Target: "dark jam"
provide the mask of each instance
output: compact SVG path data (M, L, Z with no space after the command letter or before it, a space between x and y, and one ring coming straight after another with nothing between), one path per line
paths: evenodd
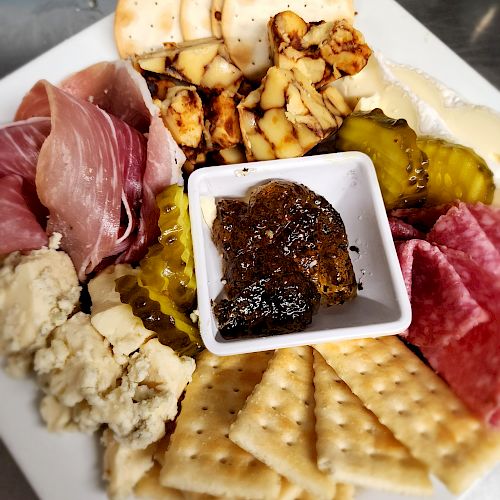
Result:
M313 315L321 305L342 304L356 295L357 285L348 250L348 242L343 222L337 211L323 198L304 186L286 181L276 180L255 188L248 203L238 200L225 199L218 202L216 219L212 231L212 237L223 257L224 290L227 297L213 305L221 336L226 339L272 335L302 331L312 322Z

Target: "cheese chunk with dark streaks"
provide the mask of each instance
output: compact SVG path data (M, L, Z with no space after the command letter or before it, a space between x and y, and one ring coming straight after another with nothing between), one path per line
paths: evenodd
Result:
M320 88L346 75L354 75L363 69L371 54L371 49L365 44L363 35L344 19L328 22L323 21L307 23L298 15L291 11L284 11L271 18L268 24L268 33L274 65L284 69L297 68L309 78L316 88Z

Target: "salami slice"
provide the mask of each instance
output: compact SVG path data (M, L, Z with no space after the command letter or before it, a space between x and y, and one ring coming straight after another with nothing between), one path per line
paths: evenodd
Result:
M425 235L417 229L411 225L398 218L389 216L388 218L392 236L395 241L401 240L418 239L424 239Z
M500 207L495 207L487 206L481 203L473 205L468 205L469 210L473 214L477 221L496 249L500 251Z
M500 426L500 338L498 320L477 326L461 338L442 348L423 348L422 352L432 366L447 382L455 393L468 405L471 410L493 426Z
M487 273L500 277L500 252L496 248L465 203L460 203L458 207L453 207L443 216L439 218L427 236L427 240L432 243L463 251L484 268Z
M431 230L438 218L446 214L450 208L457 205L450 203L432 207L395 209L389 212L388 216L399 219L408 224L425 233Z
M404 335L408 341L421 349L441 348L464 336L473 328L490 320L491 316L472 296L459 275L440 248L422 240L411 240L398 245L398 254L406 286L412 305L412 323Z

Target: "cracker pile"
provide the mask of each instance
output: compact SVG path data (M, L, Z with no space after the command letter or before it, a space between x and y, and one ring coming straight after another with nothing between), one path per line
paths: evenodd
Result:
M428 495L433 492L429 474L437 476L452 493L458 494L466 489L500 459L500 434L490 430L470 414L439 377L435 374L395 336L377 339L367 339L226 357L217 357L206 351L200 356L192 383L188 386L175 429L169 440L167 450L156 454L156 464L138 483L134 493L142 498L239 499L353 499L355 487L375 489L403 494Z

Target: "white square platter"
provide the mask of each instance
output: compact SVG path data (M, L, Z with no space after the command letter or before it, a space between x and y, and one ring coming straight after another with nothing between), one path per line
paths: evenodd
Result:
M97 438L78 434L52 435L44 428L37 410L39 395L33 380L12 380L0 369L0 436L18 463L41 500L106 500L106 495L101 478L101 452L97 444ZM356 24L372 47L394 61L422 69L456 91L471 102L489 106L500 112L500 92L491 85L393 0L356 0L356 9L359 13ZM38 79L45 78L55 83L73 72L99 61L116 59L117 55L112 36L113 17L109 16L57 46L0 81L0 124L10 122L23 96ZM465 500L497 500L500 492L500 465L459 498ZM409 500L416 497L401 496L368 490L358 492L356 498L362 500ZM434 496L425 498L445 500L454 498L438 483Z

